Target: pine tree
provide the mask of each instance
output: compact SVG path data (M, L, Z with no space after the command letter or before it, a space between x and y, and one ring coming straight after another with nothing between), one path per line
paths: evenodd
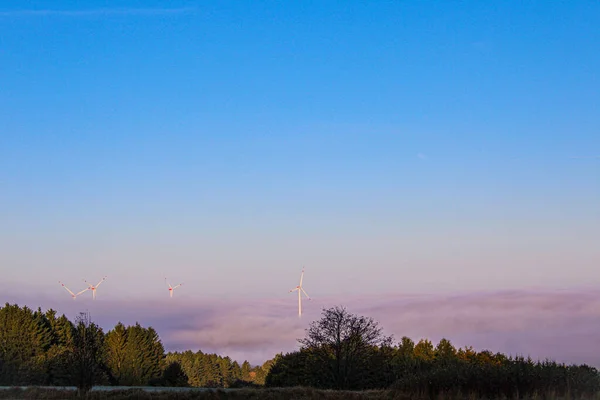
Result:
M127 343L127 331L124 325L120 321L114 328L114 329L108 332L105 339L105 356L106 364L110 372L114 384L119 385L121 384L123 376L125 355Z
M146 329L147 342L149 343L148 358L146 365L146 379L148 383L161 377L164 366L164 347L157 332L151 326Z
M47 352L48 366L48 383L52 385L61 385L59 386L71 385L68 365L70 356L73 350L74 344L74 325L63 315L60 317L56 318L56 314L53 310L49 310L46 315L52 329L53 345Z
M233 379L237 381L242 379L242 373L241 368L238 362L237 361L233 361L232 366L232 375Z
M242 363L241 370L241 379L248 382L251 380L250 377L251 366L249 362L246 360Z
M199 351L198 353L194 353L189 350L182 354L182 367L184 371L188 377L188 381L189 385L195 387L199 387L203 385L204 367L202 362L203 360L203 353Z
M162 374L164 359L164 349L156 331L152 328L143 328L138 322L134 326L130 326L125 329L125 347L123 352L123 356L118 358L120 362L119 376L119 380L122 385L147 385L160 379Z
M7 385L19 385L42 384L48 381L46 355L52 343L52 336L49 322L41 312L34 312L26 306L21 308L17 305L11 305L7 303L0 310L0 357L3 361L3 366L0 372L0 383Z
M209 363L211 370L212 381L209 381L209 386L214 387L223 387L223 377L220 366L219 361L219 357L215 354L209 354Z
M188 386L188 378L183 369L181 365L178 361L171 361L166 367L163 373L163 377L162 382L165 386L172 387L184 387Z

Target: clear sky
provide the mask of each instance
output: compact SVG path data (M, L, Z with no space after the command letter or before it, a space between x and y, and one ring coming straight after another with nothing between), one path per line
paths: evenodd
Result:
M296 285L302 265L306 265L305 288L312 297L384 293L478 291L536 287L575 287L600 285L600 3L596 1L556 2L406 1L220 1L184 2L132 1L52 1L3 1L0 6L0 262L4 287L64 297L57 279L77 290L83 278L94 281L108 275L97 297L146 299L166 297L163 278L186 282L177 294L185 299L254 297L295 300L286 292Z

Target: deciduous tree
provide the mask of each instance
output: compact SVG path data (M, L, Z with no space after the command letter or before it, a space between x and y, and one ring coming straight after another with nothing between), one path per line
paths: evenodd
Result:
M299 340L303 349L313 354L317 362L326 368L325 370L331 379L335 388L340 389L350 389L356 386L360 386L361 367L369 364L369 358L373 356L373 349L377 346L391 345L392 338L383 335L382 330L378 323L371 318L352 314L343 307L335 307L323 310L321 319L311 323L305 338Z

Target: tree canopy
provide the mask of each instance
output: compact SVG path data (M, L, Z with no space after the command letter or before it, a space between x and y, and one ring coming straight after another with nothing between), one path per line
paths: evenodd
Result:
M300 350L278 355L260 365L253 366L247 361L240 363L222 355L188 351L166 353L158 334L153 328L119 323L106 333L92 321L88 314L81 314L74 323L52 310L44 311L8 304L0 308L0 386L37 385L78 386L83 393L96 384L215 387L272 387L305 386L329 389L389 389L407 397L449 395L461 393L488 398L511 398L551 394L576 398L590 398L600 391L600 377L596 369L587 365L567 365L549 361L534 361L520 356L510 357L486 350L476 351L472 347L456 348L447 338L434 345L428 338L416 342L404 336L395 344L392 337L384 335L382 327L371 318L352 314L341 306L323 310L322 318L311 323L304 338L299 339Z
M390 346L393 338L384 336L378 323L371 318L351 314L343 307L335 307L323 310L321 319L311 323L305 338L299 340L303 350L311 353L313 360L318 364L323 373L322 378L327 381L327 385L339 389L348 389L360 384L362 374L371 357L375 354L374 349L379 346Z

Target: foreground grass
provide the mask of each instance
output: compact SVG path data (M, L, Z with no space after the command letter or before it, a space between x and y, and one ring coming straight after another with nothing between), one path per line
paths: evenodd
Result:
M225 399L240 400L244 399L285 400L310 400L314 399L327 400L432 400L427 396L413 396L393 391L387 390L352 392L348 391L336 391L297 387L297 388L263 389L250 389L228 390L217 389L182 392L165 391L146 392L140 389L105 391L92 391L83 397L89 400L123 400L127 399L146 400L208 400ZM61 400L78 399L76 391L40 388L34 388L24 389L14 388L0 391L0 399L12 399L19 400L24 399ZM556 397L551 394L547 394L521 400L574 400L574 397ZM438 400L486 400L475 396L442 396L433 399ZM600 393L590 397L578 397L578 399L600 400Z

